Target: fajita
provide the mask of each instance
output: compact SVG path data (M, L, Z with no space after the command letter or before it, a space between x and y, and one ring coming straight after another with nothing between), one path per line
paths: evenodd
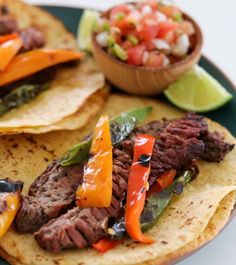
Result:
M154 108L145 121L145 125L127 126L132 124L132 119L128 119L125 129L121 131L125 137L112 137L113 133L119 126L112 127L111 136L112 142L117 142L113 147L113 183L112 206L101 209L88 207L83 208L83 202L77 202L82 196L78 189L84 176L84 168L81 163L87 164L91 156L86 157L84 149L77 143L86 136L85 143L94 126L94 121L83 130L71 132L64 132L34 136L35 137L19 136L13 140L21 144L16 149L10 147L16 143L9 142L10 137L1 140L3 145L11 150L7 172L12 172L10 176L13 180L20 180L25 182L24 195L21 208L16 219L16 226L20 232L35 232L36 242L32 234L19 234L13 227L0 241L3 256L14 264L55 264L75 264L75 262L82 264L164 264L183 256L205 243L217 234L227 222L235 202L235 150L232 150L236 140L223 128L219 125L194 114L185 115L160 102L121 95L111 95L103 112L111 118L122 112L127 107L144 109L149 112L147 105ZM151 170L148 178L149 186L145 185L145 190L151 191L153 186L157 182L163 189L155 191L165 201L171 193L171 204L165 208L161 216L157 214L147 214L148 209L153 210L151 200L154 193L146 197L146 201L140 221L142 226L146 226L144 234L153 240L152 244L137 243L123 235L122 229L116 230L114 225L122 224L121 219L126 215L124 206L129 199L124 200L130 178L133 156L129 154L135 151L135 140L142 135L148 135L156 138L150 162ZM123 239L115 248L102 254L90 248L82 249L90 246L105 237ZM166 186L157 179L170 170L176 170L174 190L169 191L171 185ZM73 152L65 153L76 142L79 153ZM148 158L142 156L141 163L145 166L149 165ZM124 122L126 115L120 120L113 119L109 122ZM42 175L45 168L52 159L56 159ZM186 171L192 172L191 179L186 179ZM33 157L26 154L28 149L35 153ZM26 165L19 162L23 154ZM77 247L83 250L78 249L62 251L64 249ZM44 252L37 244L48 250ZM0 164L4 164L4 154ZM31 187L30 186L37 176L39 176ZM167 120L159 121L164 116ZM49 252L60 252L55 255ZM136 118L140 120L140 113ZM5 154L3 148L0 153ZM107 190L103 190L104 197ZM153 217L157 217L153 224ZM164 206L158 205L157 209ZM141 120L145 117L141 114ZM108 223L103 221L109 219ZM115 135L120 136L120 132Z
M99 71L91 58L86 58L78 51L75 38L66 30L62 23L42 9L28 5L20 1L15 0L11 1L6 1L0 0L0 56L7 59L9 56L9 61L0 72L0 133L5 134L11 134L27 132L33 133L48 132L46 131L76 128L82 127L92 117L98 112L105 100L108 92L107 88L104 88L105 84L105 80L103 74ZM85 105L91 103L91 110L85 112ZM71 65L67 63L71 61L75 61ZM17 50L15 49L18 42ZM1 45L1 38L3 42Z

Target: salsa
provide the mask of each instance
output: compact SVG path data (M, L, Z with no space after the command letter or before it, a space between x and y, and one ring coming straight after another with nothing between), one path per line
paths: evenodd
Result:
M158 0L147 0L144 2L132 3L119 5L113 8L105 15L99 18L95 26L96 38L97 43L112 56L130 65L160 68L165 67L183 59L188 55L192 48L191 39L195 32L193 24L184 18L183 13L175 6L171 3Z

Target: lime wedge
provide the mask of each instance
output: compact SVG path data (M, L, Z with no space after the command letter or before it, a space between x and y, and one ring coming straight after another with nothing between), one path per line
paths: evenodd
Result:
M213 110L225 105L228 101L232 99L232 95L214 78L209 74L201 67L196 65L189 71L183 75L180 79L173 83L165 90L164 94L169 100L171 102L178 107L185 110L199 112L205 112Z
M78 45L81 50L91 51L92 47L91 38L91 33L94 26L100 14L99 12L91 10L85 10L82 15L78 26L77 35L77 39Z

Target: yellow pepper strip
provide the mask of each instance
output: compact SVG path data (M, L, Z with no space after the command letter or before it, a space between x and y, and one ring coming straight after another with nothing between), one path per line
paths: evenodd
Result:
M11 225L15 217L20 205L20 194L17 192L13 192L11 193L0 193L0 203L2 206L2 211L0 211L0 238L5 234ZM4 209L3 205L4 206L5 204L6 208Z
M91 207L109 207L111 203L112 195L112 146L108 116L102 116L98 122L95 129L93 134L91 147L90 151L91 157L86 165L85 165L83 181L81 186L78 189L76 193L77 201L77 205L82 208Z
M0 45L0 71L3 71L10 62L18 52L20 49L23 43L21 39L21 38L17 37L19 38L12 39L5 42Z
M9 64L4 71L0 73L0 86L2 86L18 80L33 74L47 68L57 64L80 59L83 54L67 50L49 50L39 49L17 55L13 59Z

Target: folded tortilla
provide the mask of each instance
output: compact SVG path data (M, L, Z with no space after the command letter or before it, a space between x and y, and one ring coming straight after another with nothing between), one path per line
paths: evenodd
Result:
M199 161L200 174L191 183L186 185L184 191L180 196L176 195L157 223L148 233L155 239L155 243L150 245L139 244L128 240L118 247L102 255L91 248L82 250L70 250L55 254L48 253L39 247L31 234L17 234L13 227L0 241L1 255L13 264L36 265L72 265L76 264L91 265L111 264L118 265L150 265L171 264L195 251L217 235L228 222L235 203L236 179L236 151L235 149L220 163L211 163ZM90 132L98 119L99 115L85 127L79 130L71 131L62 131L38 135L18 135L13 138L9 136L0 139L0 157L1 177L9 177L15 180L21 180L25 182L24 193L26 193L33 180L39 175L52 160L62 155L70 147L79 141ZM111 94L102 112L107 114L111 117L130 108L148 106L154 106L152 114L148 117L147 121L165 117L169 119L180 117L183 113L164 103L152 99L115 94ZM216 130L222 133L227 141L231 143L236 143L234 137L224 128L218 124L208 120L210 130Z
M105 79L103 73L100 72L92 58L86 57L76 66L66 66L56 69L56 75L50 84L50 88L45 91L29 102L17 108L13 109L4 115L0 117L0 133L21 133L36 127L43 127L42 131L47 132L55 129L65 129L68 127L79 128L86 124L87 120L101 109L102 105L92 104L89 113L83 107L85 103L89 104L90 97L96 94L96 97L102 97L101 93L95 93L105 85ZM68 49L77 50L77 46L75 38L68 32L60 21L42 9L28 5L20 1L14 0L8 1L0 0L0 5L5 3L8 7L10 13L17 21L20 28L26 28L32 26L39 28L45 36L46 40L45 48L54 49ZM78 121L79 114L83 117L76 127L72 125L68 126L69 120L75 113ZM62 120L67 119L66 125ZM106 97L102 98L104 103ZM73 123L74 119L69 123ZM30 133L34 133L33 129Z

